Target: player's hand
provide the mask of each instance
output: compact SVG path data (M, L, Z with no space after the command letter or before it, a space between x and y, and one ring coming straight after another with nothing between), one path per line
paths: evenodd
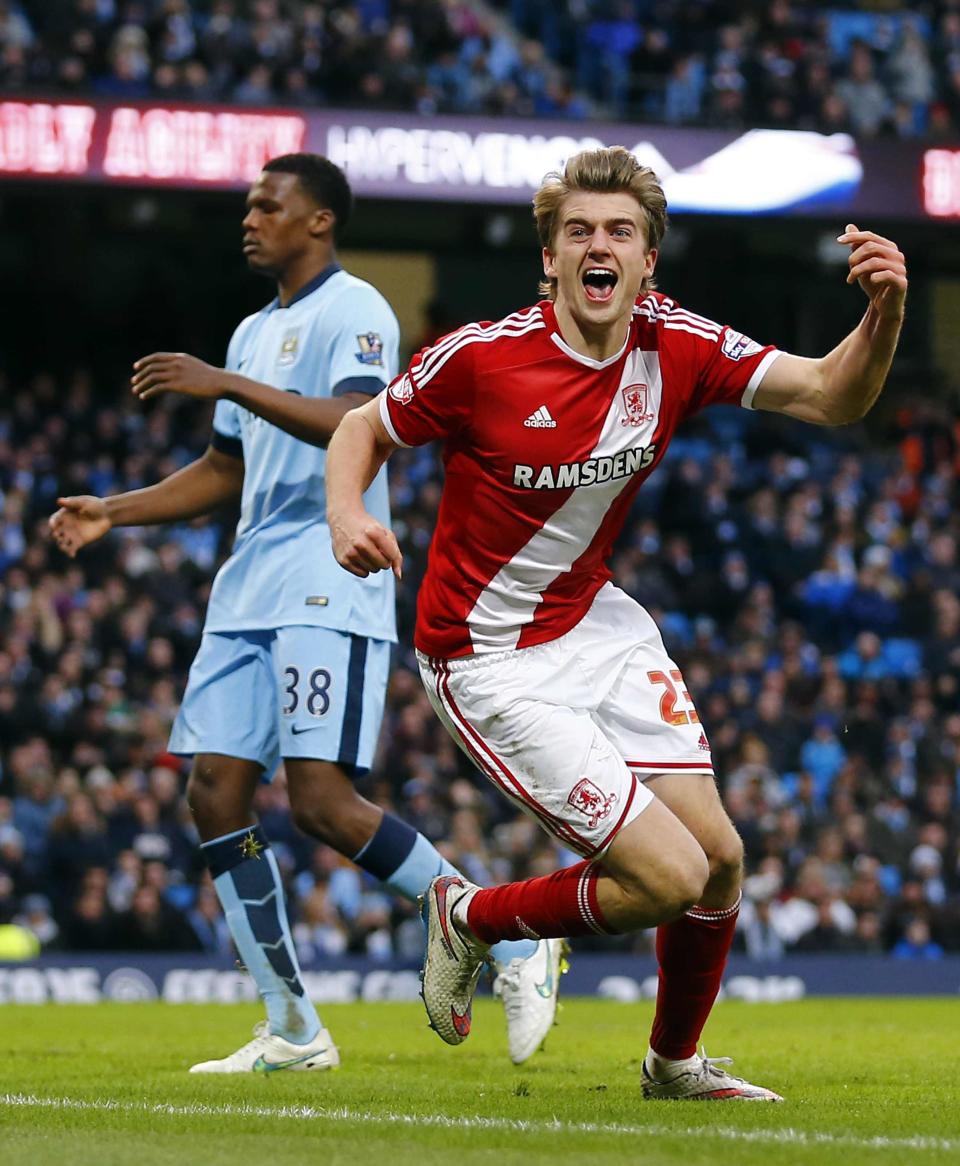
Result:
M364 512L353 518L346 519L331 516L330 527L334 555L340 565L349 572L363 578L385 569L391 569L398 580L402 578L402 556L395 535L370 515Z
M847 284L858 283L870 301L872 308L885 318L896 319L903 318L904 303L908 284L905 259L895 243L873 232L860 230L853 224L847 224L844 232L837 241L850 247Z
M59 549L73 559L80 549L102 537L110 530L112 525L104 499L92 496L73 496L58 498L59 509L50 517L49 524L53 538Z
M186 353L173 353L157 352L137 360L133 366L134 374L131 380L132 392L143 401L165 392L172 392L203 399L216 399L223 395L225 390L225 375L224 370L208 364Z

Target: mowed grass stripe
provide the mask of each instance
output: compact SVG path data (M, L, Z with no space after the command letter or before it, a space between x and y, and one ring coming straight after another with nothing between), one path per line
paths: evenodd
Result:
M177 1117L247 1117L443 1128L459 1130L490 1130L538 1135L559 1133L564 1135L597 1134L638 1137L689 1138L701 1139L716 1138L725 1141L779 1145L844 1147L868 1150L932 1151L947 1152L960 1151L960 1140L922 1135L891 1137L880 1135L868 1137L784 1128L775 1130L741 1130L723 1127L688 1127L564 1121L499 1118L478 1115L454 1117L442 1115L392 1113L388 1111L358 1111L344 1107L280 1106L193 1103L189 1104L132 1102L99 1098L86 1100L66 1097L43 1097L19 1093L0 1094L0 1104L6 1107L130 1113Z

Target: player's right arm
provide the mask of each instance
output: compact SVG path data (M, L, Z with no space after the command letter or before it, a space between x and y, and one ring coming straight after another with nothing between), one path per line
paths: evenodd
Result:
M335 558L347 570L362 577L390 567L399 579L403 560L394 535L366 512L362 496L383 464L396 448L451 438L469 426L475 396L474 344L480 325L470 325L441 339L437 344L420 352L407 370L373 400L344 416L329 445L326 466L328 518Z
M363 495L389 456L399 447L387 431L380 416L379 397L362 406L345 414L328 445L326 467L327 518L335 557L343 568L361 578L389 567L400 580L402 573L402 556L395 535L366 511Z
M58 499L59 509L48 519L54 540L63 552L73 559L79 550L102 537L113 527L151 525L192 518L211 512L221 505L239 497L243 486L244 466L242 458L222 451L211 445L199 459L154 485L105 498L90 496L71 496Z

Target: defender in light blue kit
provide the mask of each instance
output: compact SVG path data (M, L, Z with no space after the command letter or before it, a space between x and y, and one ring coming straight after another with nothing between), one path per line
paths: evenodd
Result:
M232 400L220 399L215 407L212 444L218 451L243 458L244 472L240 518L232 554L214 579L202 643L171 739L171 750L181 754L220 753L256 761L271 775L280 758L323 758L340 763L350 772L370 767L379 732L392 642L396 639L393 574L382 572L378 586L341 586L325 519L324 450L305 443ZM394 312L376 289L331 263L281 307L279 298L240 324L229 345L226 369L306 399L348 399L357 394L374 395L396 374L399 332ZM366 495L378 514L390 515L386 471L382 469ZM272 705L262 698L271 688L276 694Z
M379 733L395 631L394 579L388 570L365 579L347 577L334 560L326 524L325 446L343 415L380 392L398 371L398 324L389 304L371 285L349 274L336 262L335 241L351 214L352 194L343 173L324 157L300 153L271 160L249 192L243 226L245 255L251 269L277 280L277 298L241 323L229 344L226 368L215 368L185 353L153 353L134 364L133 392L144 400L168 391L216 401L211 442L203 457L154 486L105 499L87 496L64 498L50 522L56 542L69 556L116 526L161 523L200 515L240 496L241 512L233 552L214 580L202 641L171 736L171 751L194 757L187 792L204 853L243 964L255 979L268 1013L252 1040L226 1058L195 1063L191 1073L226 1073L335 1068L340 1054L305 993L290 933L277 861L252 809L257 786L283 759L292 813L299 828L337 849L402 895L415 900L438 874L457 873L425 837L359 795L350 779L370 767ZM561 946L557 940L500 944L492 953L506 1012L510 1057L519 1064L538 1048L554 1019ZM364 498L367 510L389 528L386 473L382 468Z

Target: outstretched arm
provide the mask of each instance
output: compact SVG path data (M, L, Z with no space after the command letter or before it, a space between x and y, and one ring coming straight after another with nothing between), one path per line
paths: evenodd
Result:
M753 408L779 412L820 425L843 425L862 419L879 396L893 360L903 320L907 281L905 259L894 242L850 224L837 241L850 247L848 283L858 282L868 299L867 310L857 327L823 358L810 359L784 354L770 366L753 399Z
M402 572L402 556L394 534L369 514L364 507L363 495L390 454L398 447L388 434L380 417L378 398L345 416L330 443L326 464L327 516L335 558L346 570L361 577L389 568L400 579Z
M110 497L78 496L58 498L59 509L48 519L54 540L62 551L73 559L79 550L102 537L115 526L150 525L191 518L207 513L239 496L242 490L244 471L242 459L225 454L211 446L194 462L152 486Z
M167 391L202 399L216 400L225 397L310 445L326 446L345 413L370 401L365 392L349 392L331 398L313 398L282 390L206 363L186 353L156 352L135 362L131 386L134 394L144 401Z

